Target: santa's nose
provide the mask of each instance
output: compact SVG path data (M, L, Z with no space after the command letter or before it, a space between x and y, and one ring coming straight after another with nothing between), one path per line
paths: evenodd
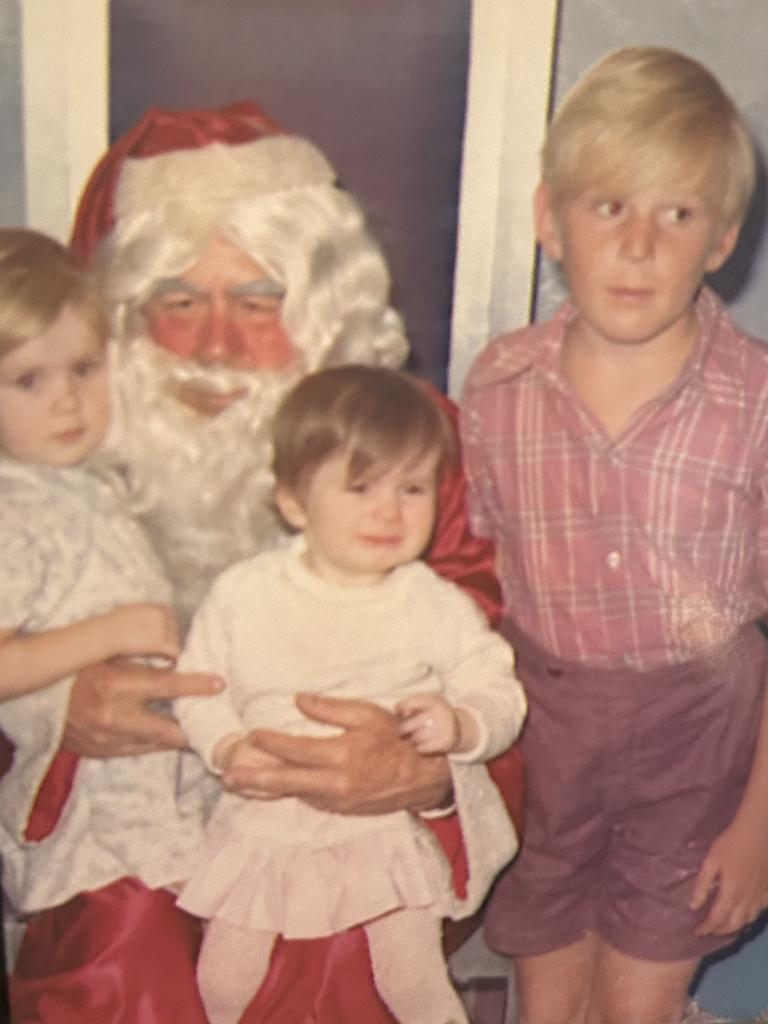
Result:
M211 310L200 326L195 355L198 361L203 365L223 364L228 365L236 362L242 347L239 329L227 311Z

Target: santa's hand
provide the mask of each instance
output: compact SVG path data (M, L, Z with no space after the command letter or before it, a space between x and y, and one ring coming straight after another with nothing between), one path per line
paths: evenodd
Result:
M167 701L183 696L209 696L220 691L223 684L217 677L203 674L181 673L153 668L127 661L116 660L87 668L78 674L72 689L62 746L76 754L91 757L125 756L167 749L182 749L187 745L183 732L174 718L150 707L150 702Z
M707 916L697 929L697 935L726 935L735 933L756 919L768 904L768 844L762 830L754 827L749 821L738 816L715 840L704 861L696 880L690 906L697 910L714 893Z
M302 694L297 697L297 706L309 718L342 727L344 733L329 737L292 736L267 730L255 730L247 738L257 749L279 760L275 767L232 769L225 774L224 784L244 795L273 798L294 796L317 808L345 814L375 814L404 809L415 811L432 809L450 800L450 774L446 758L420 755L409 741L400 735L400 724L396 716L366 701L336 699Z

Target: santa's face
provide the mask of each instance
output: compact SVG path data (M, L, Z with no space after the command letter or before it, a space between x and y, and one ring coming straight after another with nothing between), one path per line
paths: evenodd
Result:
M217 368L239 371L288 369L298 361L298 352L286 333L281 318L284 291L281 286L267 276L262 267L232 243L217 236L198 259L183 275L158 281L144 310L150 335L155 343L177 356L195 363L205 370ZM214 387L203 373L177 386L176 397L205 417L217 415L245 394L243 387L224 389Z

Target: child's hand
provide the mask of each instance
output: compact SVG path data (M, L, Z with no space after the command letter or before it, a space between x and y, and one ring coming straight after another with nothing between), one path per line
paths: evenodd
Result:
M704 905L711 892L715 893L709 912L697 931L698 935L724 935L734 933L755 920L768 904L768 845L763 831L738 814L730 826L716 838L710 849L697 877L691 902L692 910Z
M396 711L401 720L400 733L408 738L419 753L424 754L455 752L460 736L459 724L456 712L443 698L433 694L425 694L407 698L398 704Z
M105 614L104 619L115 638L115 654L128 655L160 656L175 661L181 650L177 624L172 610L165 604L142 602L122 605Z
M249 741L248 737L240 734L230 734L219 740L214 749L213 756L213 762L215 767L220 770L223 776L222 780L226 788L231 788L229 784L229 773L238 769L247 769L251 768L260 769L272 767L276 762L275 758L259 750ZM251 788L248 793L248 797L263 799L272 799L272 794Z

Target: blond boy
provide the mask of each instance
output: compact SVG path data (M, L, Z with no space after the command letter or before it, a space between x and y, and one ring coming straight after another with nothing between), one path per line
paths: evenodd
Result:
M767 648L754 622L765 612L768 571L768 348L736 327L702 278L725 263L735 246L754 183L754 151L743 120L712 74L691 58L667 49L637 47L610 54L590 70L566 97L550 127L535 204L538 241L562 267L571 297L551 320L505 336L487 347L470 372L463 407L463 431L476 530L497 540L506 607L504 631L514 642L531 709L523 739L530 775L529 814L523 852L493 894L487 925L491 945L515 957L521 1024L649 1024L683 1019L688 988L701 956L726 944L765 907L768 895L768 842L762 841L768 797L768 755L762 702Z

